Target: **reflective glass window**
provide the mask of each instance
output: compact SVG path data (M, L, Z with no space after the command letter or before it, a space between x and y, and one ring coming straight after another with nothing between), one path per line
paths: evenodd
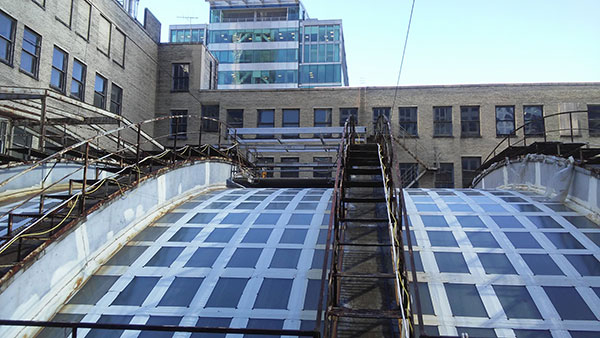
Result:
M480 106L461 106L461 137L480 137Z
M67 64L68 62L68 54L59 48L55 46L53 52L52 66L51 71L50 86L64 94L66 87Z
M72 73L72 79L70 92L71 96L81 101L84 101L85 89L86 73L87 67L82 63L76 59L74 59Z
M433 107L434 119L434 131L433 136L452 136L452 107Z
M444 285L451 309L454 316L481 317L488 317L487 311L486 311L479 294L475 285L469 284L459 284L445 283Z
M588 110L588 127L590 136L600 136L600 105L589 105L587 106Z
M96 73L94 92L94 106L102 109L106 109L107 91L107 79Z
M0 61L5 63L11 65L13 61L13 51L15 39L16 21L6 14L0 10Z
M41 49L41 36L33 31L26 27L24 30L23 36L22 51L21 56L20 69L26 73L36 78L37 78L39 70L39 61Z
M565 275L562 271L550 256L546 254L521 254L521 256L528 266L532 271L534 275Z
M517 274L514 268L508 259L505 254L495 253L478 253L479 260L480 260L484 268L486 274Z
M516 318L531 319L543 319L539 311L527 289L525 286L493 285L493 289L501 304L508 319Z
M502 136L513 135L515 132L515 117L514 112L515 106L495 106L496 124L496 132L497 136Z
M445 252L433 252L437 263L438 268L440 272L459 273L469 273L469 270L462 254L461 253Z
M543 106L537 105L532 106L523 106L524 116L524 129L525 135L532 136L539 136L544 134L544 125L543 110Z
M563 320L591 320L596 321L596 318L583 299L574 287L547 286L543 286L543 289L550 299L555 308Z

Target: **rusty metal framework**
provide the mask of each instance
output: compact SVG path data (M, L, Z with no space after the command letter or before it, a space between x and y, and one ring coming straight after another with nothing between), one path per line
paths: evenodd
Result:
M558 156L563 158L573 157L577 165L588 167L592 172L599 173L598 165L600 165L600 144L592 144L589 142L576 142L576 137L580 136L581 131L589 131L589 129L579 127L579 123L575 123L573 115L587 113L587 110L575 110L546 115L542 119L535 121L528 121L503 138L482 162L481 166L476 171L476 176L470 187L474 186L481 180L481 173L494 164L508 159L517 158L529 154L538 154ZM546 125L546 121L557 117L568 117L568 128L562 128L547 130L544 127L544 132L539 135L527 135L525 129L532 124L541 121ZM562 138L567 138L570 142L552 141L557 138L552 136L557 133ZM529 139L543 139L543 141L528 142ZM522 130L524 135L518 138L517 133Z
M157 118L121 127L98 135L67 147L30 165L25 169L1 182L0 188L45 164L56 163L67 159L72 163L80 163L80 165L60 179L22 200L0 218L8 216L8 228L0 246L0 272L3 276L0 280L2 282L18 271L23 264L32 259L44 248L88 214L96 210L106 202L137 186L140 182L166 171L197 161L212 160L225 161L235 164L232 175L244 174L252 175L252 164L248 160L249 154L233 139L227 140L227 144L221 144L221 136L217 145L208 144L177 146L176 137L174 147L163 150L143 150L145 144L173 136L169 134L146 141L142 141L142 126L166 120L175 119L175 124L181 117L196 118L220 124L224 130L228 126L216 119L187 115L181 115ZM91 151L91 144L97 141L123 131L132 129L137 135L137 142L119 147L114 151ZM18 208L35 198L39 198L39 213L19 213ZM69 183L68 193L48 194L49 190L60 183ZM44 200L49 198L58 199L63 201L44 212ZM30 219L23 225L13 229L13 221L15 217ZM94 180L89 178L88 172L93 167L96 171ZM98 178L101 170L111 174L102 179ZM199 142L202 134L200 130Z

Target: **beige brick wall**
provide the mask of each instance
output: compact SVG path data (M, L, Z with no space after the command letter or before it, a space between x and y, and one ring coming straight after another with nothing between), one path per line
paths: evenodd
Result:
M20 0L18 1L3 1L0 5L0 9L17 21L14 50L13 66L0 63L0 85L40 88L49 88L53 50L55 45L69 54L66 87L69 93L74 57L87 65L85 93L85 103L93 104L95 76L97 72L108 79L108 109L110 101L111 82L123 88L123 97L122 114L134 123L154 117L157 77L158 47L139 23L133 19L113 0L91 0L91 17L88 41L74 30L78 9L85 0L74 0L72 23L71 28L56 19L56 17L69 17L62 8L58 8L58 1L46 1L45 9L30 0ZM40 34L42 38L38 80L19 71L23 34L25 26ZM113 31L116 35L115 27L126 34L125 60L123 66L117 64L115 52L107 56L98 49L99 35L98 29L101 14L112 23ZM150 124L143 129L152 135L154 129ZM116 51L115 46L110 47Z
M496 136L495 117L495 105L515 105L516 127L523 125L523 105L543 105L544 115L551 115L568 106L586 110L587 104L600 104L600 83L575 83L573 84L512 84L400 87L397 92L394 87L338 88L277 90L238 90L200 91L193 93L201 103L219 104L220 110L220 119L225 121L227 109L244 109L244 127L256 127L258 109L275 109L275 127L281 126L283 109L290 108L300 109L300 123L302 127L314 126L314 108L332 108L332 126L339 125L339 108L359 107L359 125L367 126L370 134L373 129L373 107L392 107L391 122L394 129L399 128L398 108L410 106L418 107L418 138L406 140L406 146L427 162L432 163L436 157L441 163L454 163L454 181L456 187L460 187L462 178L461 157L466 156L482 157L482 161L502 139ZM461 138L460 106L480 106L480 138ZM433 137L433 106L451 106L453 117L453 137ZM588 142L600 144L600 138L590 137L586 130L580 136L575 138L575 142ZM292 155L300 157L301 162L312 162L312 156L332 156L326 154L300 153ZM558 117L551 117L546 122L546 130L556 130L559 126ZM426 175L421 182L421 186L432 186L433 175ZM400 156L401 162L416 162L405 152L401 152ZM578 114L583 129L587 128L587 114ZM557 132L551 135L550 139L561 139ZM524 135L522 130L516 134L520 139ZM278 163L280 154L274 154L275 160ZM189 99L191 106L197 105L197 101L193 102ZM542 140L540 137L528 141Z

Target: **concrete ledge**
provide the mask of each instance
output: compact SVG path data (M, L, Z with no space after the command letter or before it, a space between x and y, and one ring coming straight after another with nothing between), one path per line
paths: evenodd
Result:
M171 208L203 190L225 187L226 180L230 178L231 164L219 162L206 162L192 164L166 172L143 182L135 189L127 192L120 198L116 198L104 205L43 250L38 256L0 286L0 318L5 319L36 320L50 320L53 316L77 289L81 287L90 276L118 250L139 232ZM32 337L40 328L0 327L0 337Z

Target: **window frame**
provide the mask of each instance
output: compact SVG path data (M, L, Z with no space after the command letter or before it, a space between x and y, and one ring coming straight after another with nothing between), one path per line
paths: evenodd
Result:
M274 128L275 126L275 109L257 109L257 128ZM271 113L272 115L272 122L262 122L262 118L264 113ZM256 135L256 138L265 139L272 138L275 136L272 134L262 134L260 135Z
M373 125L375 128L379 116L384 115L386 116L388 120L390 119L391 111L391 107L374 107L372 108L373 114Z
M523 121L524 123L523 128L523 132L525 136L532 137L542 137L545 133L544 107L543 105L523 105ZM531 118L527 118L527 110L530 108L539 108L541 115L540 117L536 117L532 113ZM541 127L541 130L538 130L538 127ZM531 129L535 129L532 131Z
M477 156L465 156L461 158L461 166L462 184L463 188L468 188L477 174L477 170L481 165L481 157ZM478 163L477 168L473 169L472 168L466 169L464 168L472 166L466 163L465 161L474 161Z
M495 106L495 115L496 127L495 125L496 132L496 136L498 137L502 137L515 136L516 134L515 109L517 108L513 105L499 105ZM498 126L498 122L512 122L512 132L507 134L503 134L499 133ZM501 119L501 121L498 117L498 109L502 109L503 108L512 108L512 119Z
M331 178L332 174L332 168L326 168L314 167L313 170L313 178ZM332 157L326 156L313 156L313 162L316 163L333 163L332 161Z
M70 91L69 95L73 98L78 100L84 102L85 96L86 77L87 73L87 65L75 58L74 57L73 62L71 81ZM80 80L76 79L74 76L75 64L80 64L82 68L82 79ZM79 96L73 94L73 83L76 83L80 88L81 97L77 97Z
M46 1L47 0L32 0L32 1L43 9L45 9Z
M350 107L346 108L339 108L339 114L340 112L339 119L339 126L343 127L350 116L354 116L356 121L354 122L358 123L358 108L353 107Z
M0 39L4 40L7 44L7 59L0 58L0 62L1 62L12 67L14 62L14 51L16 39L17 20L0 9L0 15L4 16L7 20L11 22L10 35L8 39L5 37L0 35Z
M190 74L191 64L183 62L181 63L172 63L172 70L171 74L172 78L172 82L171 91L174 92L189 92ZM180 66L187 67L187 74L185 69L178 67L182 67ZM178 69L181 69L182 74L177 74L179 73Z
M37 33L33 30L26 26L25 25L23 36L23 43L21 47L21 61L19 66L19 70L25 74L37 80L39 79L39 73L41 53L42 40L42 36ZM32 54L23 47L25 44L25 33L28 32L33 35L37 37L36 45L34 45L35 49L35 55ZM34 61L32 66L34 67L33 72L29 72L29 71L23 68L23 55L24 53L30 56Z
M94 85L94 95L93 106L94 106L101 109L106 110L107 98L108 83L108 79L98 73L96 73L96 75ZM102 92L98 92L96 87L97 81L98 83L98 78L102 79L104 83L104 87ZM100 106L96 105L96 101L98 97L101 99L101 104Z
M415 106L411 107L407 106L408 107L398 107L398 111L399 123L401 131L405 131L405 136L412 137L419 137L418 132L418 107ZM414 127L414 133L412 132L410 127Z
M219 132L219 123L218 123L220 115L220 105L216 104L202 104L201 107L201 117L211 118L217 120L217 121L206 120L202 119L201 121L202 125L202 130L206 132Z
M433 106L433 137L453 137L453 117L452 106ZM443 111L444 119L441 118L442 109ZM449 132L444 132L447 128L449 125Z
M283 178L298 178L300 177L300 173L299 171L300 167L280 167L280 177ZM300 160L299 157L282 157L281 156L280 161L281 164L286 163L299 163Z
M481 123L480 125L481 117L481 113L480 106L461 106L461 138L477 138L481 137ZM465 117L465 113L473 113L472 109L476 109L476 119L473 119L473 116L469 116ZM471 125L476 125L476 131L465 130L465 127Z
M69 54L65 51L59 47L55 45L53 49L53 55L52 59L51 68L50 87L58 91L63 94L67 93L66 92L67 77L68 65ZM58 69L54 64L54 56L57 51L63 54L63 60L62 69ZM62 80L62 88L59 86L55 86L52 82L52 76L56 72L60 73L58 78Z
M243 128L244 120L244 109L227 109L227 113L226 122L230 128ZM232 117L232 113L238 114L239 112L240 116L239 117L235 117L235 119L239 119L240 121L241 122L234 121L234 117Z
M172 118L170 120L169 136L168 139L173 141L177 136L177 140L187 140L187 116L184 117ZM170 116L183 115L189 115L188 109L171 109L170 112ZM177 125L177 130L174 129Z
M117 85L113 82L112 84L111 82L110 104L110 109L109 111L122 117L123 92L123 88ZM118 100L115 100L115 90L116 88L119 93ZM117 111L113 111L113 107L117 107Z
M587 113L588 123L588 133L590 137L600 137L600 104L588 104L587 107L588 115ZM597 114L596 116L592 117L592 114ZM593 123L595 128L591 128ZM591 111L594 110L593 112Z
M454 177L454 163L450 162L446 163L439 163L440 166L434 175L434 184L435 188L455 188ZM444 177L444 175L448 175L451 180L439 180L438 176Z
M100 46L98 43L97 50L99 51L103 54L109 58L110 58L112 41L112 31L113 23L105 16L101 14L100 15L100 20L104 20L109 23L108 24L108 42L107 49L106 51L101 48L106 46ZM99 21L98 26L98 36L100 33L99 26L101 21ZM91 18L90 21L91 23Z
M299 128L300 126L300 109L292 108L284 108L286 109L282 109L282 127L287 128ZM286 113L295 113L297 122L286 122ZM299 138L299 134L285 134L281 136L283 137L281 138Z

